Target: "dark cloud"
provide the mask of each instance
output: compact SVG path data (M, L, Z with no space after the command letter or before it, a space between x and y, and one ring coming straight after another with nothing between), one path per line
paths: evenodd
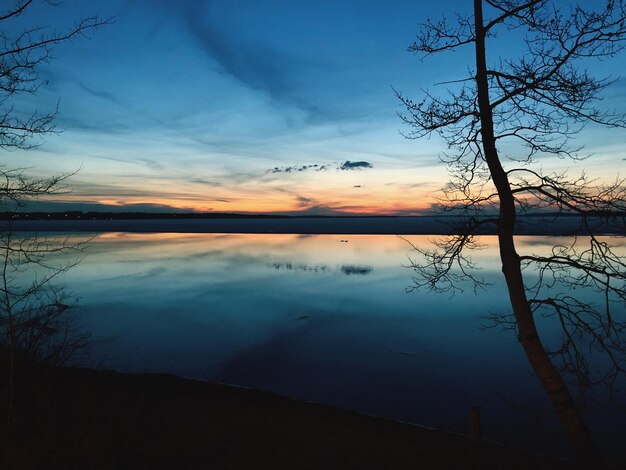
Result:
M328 164L319 165L317 164L309 164L307 165L279 167L275 167L266 171L266 173L295 173L309 170L314 171L326 171L332 166ZM373 164L366 161L346 161L340 165L336 164L336 170L358 170L364 168L373 168ZM360 187L359 185L354 187Z
M184 180L190 183L192 183L211 186L223 186L224 184L223 182L213 181L215 180L210 180L203 178L193 177L191 178L181 178ZM171 178L174 179L182 179L179 177L177 178Z
M433 183L429 182L406 183L391 182L387 182L383 184L386 186L389 186L401 188L403 190L411 190L424 187L433 186ZM437 186L437 189L439 189L439 186Z
M366 168L373 168L373 166L370 162L364 161L345 161L345 162L341 164L340 169L343 170L350 170Z
M71 117L65 114L59 114L55 121L61 129L69 129L81 131L90 132L106 135L128 134L138 129L138 126L130 123L114 122L108 120L106 123L101 120L91 119L92 120Z
M338 210L328 205L320 204L315 201L310 201L312 202L308 205L303 202L299 202L298 209L289 211L280 211L272 212L272 214L277 215L302 216L341 216L347 214L341 210Z
M308 91L301 86L303 78L325 72L325 65L305 58L304 54L287 53L276 47L263 43L262 38L248 39L237 33L237 25L231 25L221 16L220 6L214 2L197 0L192 2L182 2L171 0L159 0L169 11L181 17L185 28L207 57L218 64L222 72L248 88L262 93L271 98L274 102L304 112L306 123L321 123L348 120L353 118L347 115L343 107L321 106L319 100L308 95ZM294 121L286 114L285 121L289 128L297 127L302 123L298 118Z
M106 91L98 90L86 85L84 82L78 80L74 80L79 88L91 95L98 98L109 102L122 107L125 108L127 107L127 103L117 96L112 93Z
M271 169L266 171L266 173L292 173L305 171L309 170L316 171L324 171L328 169L328 165L308 164L310 165L295 166L279 167L275 167Z
M311 205L311 204L315 202L313 199L303 196L299 196L296 198L300 206L304 206L307 207Z
M289 56L277 50L268 47L258 42L251 44L246 43L237 35L227 33L215 26L215 17L214 6L204 2L175 2L165 1L172 7L183 15L185 25L192 36L209 57L217 62L223 71L249 88L265 92L274 99L281 100L287 98L293 88L284 71L292 70L301 63L301 59Z
M133 164L144 165L151 169L159 171L164 170L164 166L160 163L152 159L147 158L143 157L133 158L132 157L124 158L105 156L95 156L94 158L105 160L113 161L122 163Z
M164 166L160 163L154 160L147 158L138 158L138 161L144 164L150 168L156 170L163 170Z
M23 209L35 212L67 212L71 211L94 212L142 212L146 213L163 212L178 213L193 212L193 209L181 209L166 205L143 203L119 205L81 202L38 201L28 201Z

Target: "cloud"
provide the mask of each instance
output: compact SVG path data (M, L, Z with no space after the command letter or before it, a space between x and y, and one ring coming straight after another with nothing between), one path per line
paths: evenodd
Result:
M299 196L296 198L300 206L307 207L308 207L313 203L315 203L316 202L312 199L304 196Z
M279 167L275 167L266 171L266 173L295 173L309 170L316 171L325 171L329 169L331 165L329 164L306 164L308 165ZM358 170L364 168L373 168L373 164L366 161L346 161L341 164L335 164L337 170ZM354 187L360 187L359 185Z
M330 206L321 204L313 204L308 206L303 203L299 205L300 209L296 210L288 211L275 211L271 214L279 215L302 216L337 216L346 215L346 213L341 211L342 210L337 210Z
M141 157L134 158L132 157L125 158L108 156L94 156L93 158L112 161L129 164L144 165L149 168L157 171L164 170L165 167L160 163L155 160L149 158Z
M78 86L81 89L87 93L95 97L106 101L126 109L127 105L123 100L114 94L109 92L95 89L87 85L83 82L79 80L73 80Z
M250 37L239 32L240 24L231 18L226 10L229 3L204 0L181 2L173 0L159 0L160 4L168 10L168 16L174 14L179 16L186 31L202 53L212 62L218 65L220 72L248 89L258 92L270 99L275 112L280 113L289 128L299 127L304 124L332 122L350 120L352 116L347 116L344 109L322 103L317 96L311 96L312 89L301 86L308 78L325 72L327 65L307 57L307 54L287 51L288 45L272 45L262 37ZM153 4L145 0L144 4Z
M345 162L341 164L340 169L343 170L352 170L366 168L373 168L373 167L372 163L365 161L345 161Z
M301 64L302 60L296 57L291 57L286 54L258 42L253 44L244 42L239 34L233 33L228 34L216 27L215 13L208 3L196 1L192 2L177 2L165 1L169 6L182 15L187 30L206 54L219 65L224 72L248 88L266 93L275 100L291 99L290 94L294 88L285 72ZM227 32L233 28L225 28Z
M177 213L194 212L194 209L181 209L166 205L143 203L117 205L96 203L78 202L40 201L28 201L24 207L27 211L38 212L67 212L71 211L90 212L138 212L149 213L162 212Z
M318 171L324 171L328 169L328 165L308 164L310 165L295 166L279 167L275 167L266 171L266 173L284 173L301 172L309 170Z

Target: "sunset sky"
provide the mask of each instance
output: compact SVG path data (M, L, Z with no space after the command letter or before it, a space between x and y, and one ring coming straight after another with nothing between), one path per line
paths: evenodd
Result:
M86 15L115 16L115 23L55 50L53 60L41 69L41 75L48 83L37 95L19 98L24 109L52 110L60 99L57 126L63 133L46 136L37 150L0 152L0 163L9 167L28 167L31 174L41 176L79 170L70 180L71 194L28 206L33 210L164 210L322 214L417 214L427 212L447 180L446 170L437 157L446 148L438 138L417 141L404 139L399 131L407 131L397 115L401 109L392 87L414 97L437 82L463 77L471 60L471 51L422 60L406 51L422 21L469 8L469 1L279 0L88 0L67 0L61 7L37 6L11 23L15 31L30 26L47 26L60 31ZM609 179L626 166L626 132L589 127L577 140L593 157L575 166L600 179ZM626 111L626 80L620 79L606 91L606 103ZM616 60L600 63L593 71L617 75L626 68L625 55ZM546 170L571 167L573 163L546 158L539 165ZM503 50L517 47L503 38L492 50L492 59Z

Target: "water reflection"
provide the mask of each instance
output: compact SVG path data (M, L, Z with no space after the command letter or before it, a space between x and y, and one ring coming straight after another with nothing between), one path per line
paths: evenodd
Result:
M349 265L345 265L341 267L341 270L344 274L349 275L365 275L371 273L371 272L373 268L370 266L359 266Z
M289 262L285 263L279 263L275 262L268 266L270 266L277 270L286 270L291 271L295 270L312 272L316 273L320 272L321 273L328 272L329 269L328 266L323 264L319 265L308 265Z
M494 237L482 237L486 247L479 253L483 278L492 285L478 297L469 291L451 298L428 293L405 294L413 273L407 269L407 242L395 236L331 236L200 234L132 234L110 233L97 236L90 246L87 258L63 279L70 289L81 295L82 318L93 336L92 362L125 371L169 372L185 376L268 389L286 395L453 430L466 431L467 412L473 404L482 406L486 437L553 451L561 442L561 430L513 332L482 329L489 314L509 310L508 298L502 284L498 252ZM626 419L601 406L590 411L590 425L609 449L623 436ZM548 251L554 244L535 237L523 237L517 243L531 245L534 252ZM431 236L408 237L416 246L429 247Z

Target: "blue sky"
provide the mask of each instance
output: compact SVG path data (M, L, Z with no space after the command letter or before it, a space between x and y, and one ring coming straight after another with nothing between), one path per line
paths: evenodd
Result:
M0 162L8 167L23 166L36 176L80 170L70 181L72 193L46 203L45 208L110 209L165 209L240 212L306 213L422 213L428 209L447 180L446 170L437 157L446 147L437 139L413 141L401 137L400 107L392 86L414 97L436 82L464 75L472 50L422 61L406 51L422 21L468 8L470 2L372 1L133 0L89 1L66 0L59 8L38 4L12 24L15 29L36 25L62 30L79 18L92 14L115 17L115 23L55 50L54 59L40 71L49 84L35 96L22 97L20 103L27 108L52 109L60 98L59 135L47 135L38 149L25 152L0 152ZM580 166L603 179L615 174L615 167L624 167L626 140L623 132L590 128L580 138L595 156ZM606 92L612 104L624 104L625 83L622 79ZM598 65L600 72L616 73L626 65L623 59ZM571 166L570 162L546 160L543 164L547 169ZM369 165L344 166L346 161Z

